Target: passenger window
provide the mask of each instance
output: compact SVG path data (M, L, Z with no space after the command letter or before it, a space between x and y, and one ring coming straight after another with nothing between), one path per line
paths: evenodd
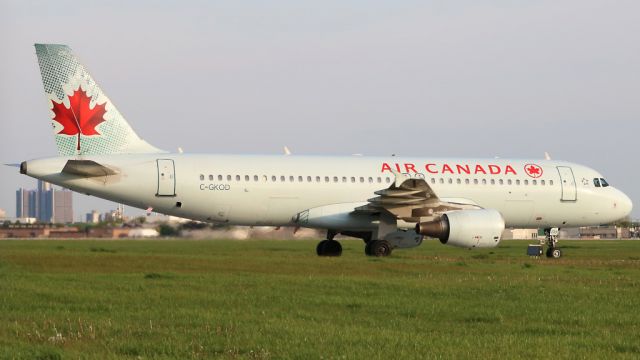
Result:
M552 186L553 186L553 180L549 180L549 185Z
M599 178L594 178L593 180L595 187L601 187L600 180Z
M336 176L333 177L333 182L336 183L338 182L338 177Z
M209 177L208 175L209 181L213 181L214 180L214 176L213 175L209 175Z
M303 176L298 176L298 180L299 182L303 182L304 181Z
M321 182L321 177L320 176L316 176L316 182L319 182L317 183Z
M354 183L355 183L356 180L355 177L351 177L351 182Z
M218 180L221 181L223 180L223 176L222 175L218 175Z
M435 178L431 178L431 183L433 184L437 183L436 182Z
M442 178L440 178L439 181L440 184L444 184L444 179Z
M293 176L289 176L289 181L291 182L295 182L295 177Z
M280 178L281 182L285 182L286 181L286 177L283 175L282 174Z
M227 181L231 181L232 180L232 176L231 175L227 175Z
M541 180L540 183L543 187L545 184L545 180Z
M499 179L499 184L502 185L504 184L504 180L503 179Z
M364 183L364 177L359 177L359 179L360 183Z
M528 185L528 180L525 179L524 181L524 185Z
M495 179L491 179L490 183L491 181L491 185L495 185Z
M373 183L373 178L371 177L369 177L368 180L369 183Z
M308 182L312 182L312 177L311 176L307 176L307 180Z
M478 183L478 179L474 179L473 181L476 186Z
M245 181L248 181L246 182L250 181L250 176L249 175L245 175Z
M379 183L383 182L382 181L381 177L377 177L377 182Z
M452 184L453 183L453 179L449 178L448 181L449 184Z
M391 178L387 177L385 179L386 183L390 183L391 182Z
M204 181L205 177L202 173L200 176L200 180L203 181Z
M325 176L325 182L328 182L326 183L330 182L330 178L327 176Z
M274 175L272 175L272 178L271 178L273 182L276 182L277 181L277 177Z
M532 180L532 185L537 185L537 180Z
M456 181L457 184L461 184L461 179L458 178Z
M470 184L470 180L469 179L465 179L465 184L468 184L466 185Z
M236 181L240 181L241 180L241 176L240 175L236 175L235 179L236 177Z
M604 187L608 187L609 185L607 181L603 178L600 178L600 180L603 188Z
M264 175L262 176L263 182L267 182L268 180L268 176L266 175Z
M520 185L520 181L518 178L515 183L517 184L515 185Z
M482 179L482 184L484 185L488 184L487 183L486 179Z
M512 185L512 181L510 178L507 182L508 185Z
M347 177L345 176L342 177L342 182L345 183L347 182Z

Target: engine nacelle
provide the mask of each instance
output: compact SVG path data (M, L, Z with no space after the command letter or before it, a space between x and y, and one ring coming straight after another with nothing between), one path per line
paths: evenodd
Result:
M500 242L502 233L505 228L505 222L501 215L497 210L491 209L475 209L473 210L464 210L452 211L444 213L440 219L428 222L420 223L416 225L416 232L419 234L440 239L441 243L453 246L469 248L479 248L496 247Z

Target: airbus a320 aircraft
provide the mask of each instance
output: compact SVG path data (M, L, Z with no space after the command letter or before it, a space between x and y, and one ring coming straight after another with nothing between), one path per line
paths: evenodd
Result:
M605 224L624 217L631 213L632 203L626 195L608 184L600 173L588 167L569 162L545 160L434 158L277 156L231 155L205 155L170 153L158 149L140 138L68 47L63 45L37 44L35 46L59 156L21 162L20 173L79 192L140 208L200 221L252 226L257 225L303 227L327 230L327 238L317 245L317 254L321 256L340 256L343 247L333 238L338 234L364 239L366 255L387 256L396 248L410 248L420 245L424 236L436 237L444 244L467 248L494 247L498 245L505 227L545 228L548 257L561 257L556 238L558 228Z

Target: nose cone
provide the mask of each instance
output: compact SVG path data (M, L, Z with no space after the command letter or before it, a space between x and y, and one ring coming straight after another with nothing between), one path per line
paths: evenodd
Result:
M633 208L633 205L631 200L627 195L620 191L619 193L618 200L618 209L622 214L621 218L622 217L627 217L631 212Z

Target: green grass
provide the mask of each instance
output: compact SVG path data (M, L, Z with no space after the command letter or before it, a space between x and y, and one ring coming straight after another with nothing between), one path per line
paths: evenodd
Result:
M361 241L342 241L345 250L340 258L316 258L314 241L41 241L26 240L20 241L0 241L0 358L58 359L69 358L202 358L299 359L524 358L640 358L640 241L562 241L565 256L559 260L527 258L525 241L505 241L499 248L473 251L451 248L430 240L417 249L396 250L390 258L365 258Z

